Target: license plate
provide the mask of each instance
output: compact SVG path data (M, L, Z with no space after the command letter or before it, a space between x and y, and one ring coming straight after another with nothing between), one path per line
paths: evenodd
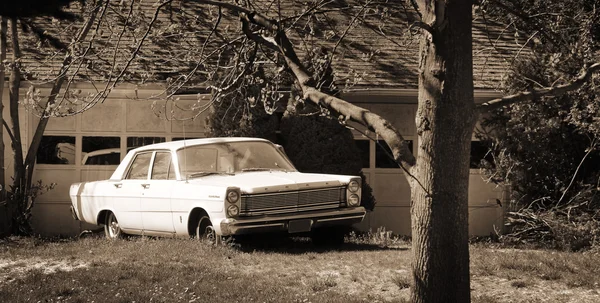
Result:
M309 232L311 229L312 224L312 220L308 219L304 219L306 220L299 220L289 221L288 228L288 232L291 233Z

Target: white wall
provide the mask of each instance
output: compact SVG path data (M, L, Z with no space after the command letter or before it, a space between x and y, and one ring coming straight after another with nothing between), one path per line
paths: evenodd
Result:
M82 141L84 136L107 136L120 138L121 158L127 152L127 137L164 137L166 141L179 137L195 138L204 136L205 118L208 112L201 113L202 106L196 107L195 111L182 111L178 107L189 108L194 104L206 105L208 99L198 101L196 96L180 97L177 108L170 102L150 100L152 96L162 93L159 87L139 89L134 93L133 87L125 87L113 92L105 102L80 115L63 118L52 118L44 135L75 136L75 164L36 164L34 180L42 179L44 183L56 182L56 188L38 198L34 207L32 223L36 232L45 236L72 236L90 227L72 219L69 209L68 189L71 183L104 179L109 177L116 166L82 165ZM376 230L381 226L397 234L410 235L410 194L409 187L400 168L376 168L375 142L369 143L370 163L364 170L377 200L377 206L358 227L364 230ZM367 108L391 121L408 140L416 140L414 121L416 109L416 90L372 90L347 94L343 97L360 106ZM477 170L471 170L469 196L469 232L473 235L487 235L502 228L503 210L495 200L505 201L505 191L485 182ZM31 112L21 111L22 123L22 135L25 143L31 138L38 120ZM12 151L6 134L5 136L6 176L9 181L12 174ZM495 93L475 92L479 102L494 97ZM193 115L200 115L193 120L179 121L165 119L172 112L178 119L189 118ZM8 92L3 99L5 103L4 117L8 119ZM355 132L355 138L361 139L362 135ZM413 148L416 153L416 141ZM162 116L155 116L158 111Z

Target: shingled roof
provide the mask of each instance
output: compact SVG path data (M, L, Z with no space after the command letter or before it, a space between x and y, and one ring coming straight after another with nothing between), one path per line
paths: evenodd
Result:
M256 1L253 9L274 18L285 17L284 24L291 27L288 33L301 55L307 47L301 42L309 42L311 47L318 46L331 51L335 48L333 67L338 82L343 82L347 79L356 79L357 87L406 89L417 88L418 53L419 45L417 33L408 29L415 18L409 11L397 4L386 3L367 8L361 6L361 1L331 1L308 14L301 13L307 6L307 0L290 0L286 1ZM161 10L155 25L137 58L131 66L124 80L134 82L163 81L167 78L188 71L194 67L198 58L194 57L209 35L218 11L213 7L202 6L190 1L176 0ZM156 7L156 1L139 0L133 7L134 21L129 23L125 31L120 24L130 9L126 2L113 5L108 12L115 21L104 25L98 34L92 50L88 55L91 59L84 62L78 70L80 80L103 82L114 58L122 66L146 29ZM475 15L473 29L474 83L477 89L493 89L499 87L503 76L523 47L504 26L483 21L482 17ZM48 59L49 48L40 46L24 34L22 66L30 80L43 80L48 73L56 74L63 58L60 54ZM228 40L242 35L240 21L229 12L225 11L218 30L211 37L216 38L206 46L211 50ZM68 42L76 30L76 25L49 19L39 19L48 34L55 35ZM111 48L117 42L125 47L115 55ZM336 48L340 36L345 36ZM345 29L351 24L350 30Z

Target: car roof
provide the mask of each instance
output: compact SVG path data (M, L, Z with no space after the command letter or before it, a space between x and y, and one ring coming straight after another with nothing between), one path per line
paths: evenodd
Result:
M91 152L85 153L85 156L89 157L103 154L120 153L120 148L107 148L109 149L104 149L96 150Z
M162 149L177 150L184 147L189 146L218 143L245 142L256 141L271 142L265 139L246 137L221 137L217 138L211 138L191 139L159 143L142 146L132 150L134 152L150 150Z

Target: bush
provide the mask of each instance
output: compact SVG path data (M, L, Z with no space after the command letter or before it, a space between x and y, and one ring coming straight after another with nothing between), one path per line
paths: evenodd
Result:
M288 108L281 121L281 142L286 152L299 171L310 173L324 173L362 176L362 190L361 205L368 210L373 210L375 206L375 199L372 193L372 189L366 182L361 166L360 151L354 142L352 133L337 121L320 115L302 115L293 108Z
M264 106L256 104L256 105L249 104L245 97L240 94L235 94L214 103L209 114L206 119L207 123L207 135L210 137L257 137L275 141L279 120L278 116L274 114L268 114L265 110Z
M484 138L490 143L495 161L495 168L489 171L492 181L509 184L511 189L509 211L507 218L510 229L504 238L512 241L533 243L569 250L578 250L592 246L593 238L599 236L597 227L600 220L600 199L597 182L600 178L600 153L598 141L600 137L600 121L596 118L600 109L595 97L599 95L596 88L585 86L579 90L559 97L549 98L514 105L496 112L484 119L482 125L492 134ZM520 75L524 74L541 83L548 80L541 76L549 71L539 66L544 66L545 58L542 56L518 66Z
M600 121L597 117L600 113L600 90L594 85L596 74L589 82L578 89L557 97L537 98L529 102L517 103L495 112L481 123L492 134L488 138L495 156L495 169L491 171L493 181L509 183L511 190L511 203L507 219L511 229L504 238L516 241L555 246L562 249L577 250L591 246L598 235L598 225L600 221L598 192L600 176ZM583 68L597 61L600 50L600 13L591 2L583 0L547 1L535 0L530 1L518 0L513 3L523 9L523 14L540 16L535 22L514 17L490 2L481 7L490 19L509 24L515 29L515 36L530 37L523 62L513 65L514 69L505 80L506 94L528 91L534 88L557 86L577 78Z

